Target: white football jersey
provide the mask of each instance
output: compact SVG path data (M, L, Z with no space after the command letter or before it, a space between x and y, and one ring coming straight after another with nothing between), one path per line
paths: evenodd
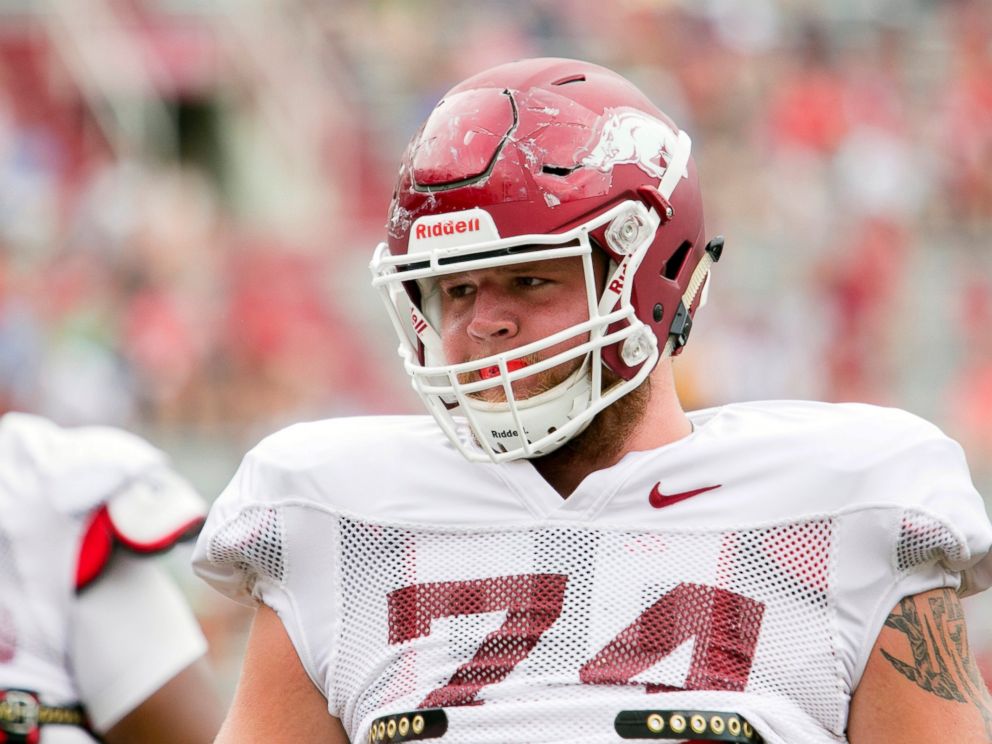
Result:
M40 417L12 412L0 417L0 690L30 690L47 706L84 706L94 731L103 732L184 667L205 653L205 641L176 587L147 560L115 554L109 536L123 528L117 539L138 542L157 533L161 540L150 547L168 548L174 524L185 524L198 508L202 517L207 507L196 494L175 482L162 453L134 435L105 426L64 429ZM95 740L78 726L50 725L41 728L41 744L89 744ZM80 568L85 534L107 536L107 552L90 555L88 573ZM163 527L154 504L167 496L179 504L179 513L170 505L164 533L152 526ZM131 512L139 508L152 512L137 520ZM106 521L92 529L97 514L107 514ZM84 572L88 585L80 592L76 589ZM170 489L152 492L167 481Z
M443 732L445 743L615 742L644 723L647 711L703 710L711 714L683 725L728 726L729 714L741 715L771 744L844 743L849 702L883 622L901 597L943 586L971 594L992 584L992 530L959 446L930 424L902 411L855 404L765 402L734 405L692 413L693 434L657 450L630 453L613 467L590 474L567 500L560 497L526 460L493 466L467 463L428 417L378 417L331 420L294 426L269 437L248 454L232 482L214 505L194 551L195 570L221 591L242 602L263 602L278 612L305 668L354 742L426 739ZM416 737L410 724L418 710L423 729Z

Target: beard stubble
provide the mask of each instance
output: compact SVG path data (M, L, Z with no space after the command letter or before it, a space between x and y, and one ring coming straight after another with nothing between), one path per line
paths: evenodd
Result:
M620 459L627 451L627 444L631 435L643 418L651 396L651 376L641 384L597 414L585 429L553 452L531 460L539 470L563 468L574 462L594 463L598 468L607 467ZM604 367L604 389L608 389L622 380L614 373Z

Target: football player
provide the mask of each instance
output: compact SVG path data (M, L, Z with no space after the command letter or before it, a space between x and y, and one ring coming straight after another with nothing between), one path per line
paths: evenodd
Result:
M223 713L205 657L206 642L178 587L148 556L167 550L178 540L192 537L203 524L207 506L186 482L170 468L163 453L132 434L110 427L62 428L39 416L11 412L0 418L0 743L9 744L206 744L214 739Z
M198 573L234 599L258 605L239 685L218 742L320 741L387 742L430 740L470 744L638 740L764 742L783 744L986 742L992 734L992 707L970 652L959 597L982 590L992 581L992 529L959 447L934 426L902 411L855 404L755 402L685 413L673 384L672 359L685 345L724 241L705 236L701 195L689 136L627 80L603 67L567 59L530 59L491 68L450 89L414 137L402 160L383 244L373 253L372 276L398 333L403 364L431 416L339 419L291 426L257 445L212 509L193 555Z

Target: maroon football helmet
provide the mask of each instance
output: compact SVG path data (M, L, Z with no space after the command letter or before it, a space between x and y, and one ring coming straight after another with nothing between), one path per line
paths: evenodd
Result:
M380 289L401 339L400 351L415 388L450 437L470 459L504 460L548 454L583 429L596 413L643 382L662 356L678 352L685 343L711 262L719 258L723 240L705 241L701 197L688 136L626 79L608 69L585 62L555 58L523 60L489 69L452 88L437 105L404 154L389 214L387 241L379 246L372 263L373 284ZM582 256L589 284L594 282L591 253L598 248L611 262L605 281L592 288L588 321L545 340L471 363L449 364L442 355L431 283L442 274L566 256ZM522 400L513 397L512 382L541 370L518 367L513 360L577 336L586 339L567 359L583 360L575 374L551 390ZM503 387L506 403L483 403L477 393L486 387ZM452 413L463 414L475 435L475 444L465 438ZM500 372L469 385L459 382L482 368ZM612 384L603 383L602 366L616 374Z

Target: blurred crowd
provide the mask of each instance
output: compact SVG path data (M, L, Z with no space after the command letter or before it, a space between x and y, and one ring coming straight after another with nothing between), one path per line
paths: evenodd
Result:
M535 0L310 1L70 0L45 4L0 2L0 408L39 412L66 424L96 421L126 425L171 450L211 497L228 479L245 448L288 421L352 413L418 410L393 354L394 342L367 281L367 262L382 232L397 161L414 128L451 83L492 64L525 56L573 56L608 65L631 78L693 136L711 233L725 233L728 247L691 344L678 363L679 384L693 408L742 399L790 397L864 401L903 407L934 421L963 444L980 489L992 500L992 42L992 6L984 0L919 0L816 3L802 0ZM978 630L992 651L992 611Z

